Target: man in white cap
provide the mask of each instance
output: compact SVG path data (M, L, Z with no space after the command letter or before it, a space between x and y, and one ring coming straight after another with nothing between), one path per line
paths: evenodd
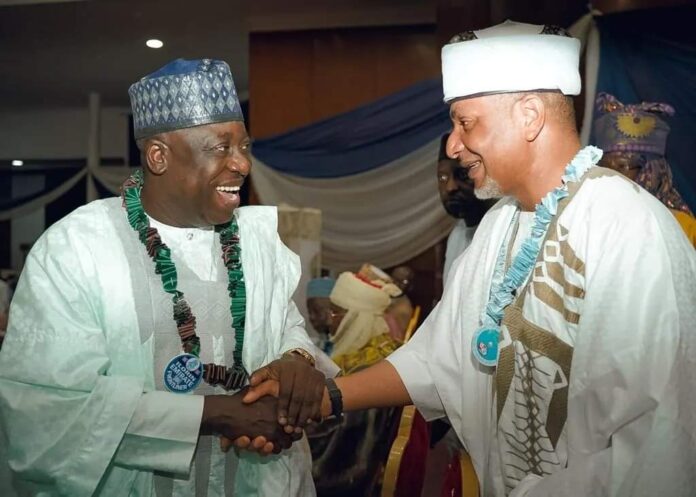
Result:
M324 414L370 407L414 403L427 419L447 417L472 458L484 496L679 496L693 496L696 488L696 404L693 393L696 378L696 255L669 211L650 194L611 171L594 166L603 154L597 147L580 148L570 96L580 93L578 65L580 43L559 29L511 22L461 35L442 49L444 100L449 104L453 126L447 152L467 168L480 198L506 195L484 217L467 252L456 261L442 300L411 341L374 367L329 383L322 409Z

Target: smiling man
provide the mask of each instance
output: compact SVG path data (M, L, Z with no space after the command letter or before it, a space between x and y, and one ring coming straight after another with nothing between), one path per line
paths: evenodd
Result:
M455 263L441 302L409 342L382 362L355 374L329 381L323 407L324 414L364 408L414 403L427 419L446 417L472 458L484 497L514 497L693 496L696 485L696 408L693 392L696 381L696 255L670 211L650 194L611 170L595 167L603 153L595 147L582 148L574 124L571 96L580 93L579 54L581 44L558 28L509 22L486 29L464 33L442 49L444 96L450 107L453 127L446 150L466 168L479 197L506 195L484 217L469 248ZM251 396L275 386L261 386Z
M275 207L239 207L239 190L250 172L250 145L229 67L223 61L178 59L130 87L136 138L143 157L143 168L124 183L122 197L90 202L50 228L32 248L12 303L8 334L0 356L0 414L9 442L9 462L20 495L119 496L314 496L311 461L306 438L290 446L302 430L288 435L278 423L278 411L295 428L318 414L325 377L313 367L312 346L292 297L300 276L299 260L278 238ZM249 406L241 401L249 374L262 367L285 386L280 401L268 396ZM289 449L260 463L256 454L219 451L218 436L255 438L256 450Z

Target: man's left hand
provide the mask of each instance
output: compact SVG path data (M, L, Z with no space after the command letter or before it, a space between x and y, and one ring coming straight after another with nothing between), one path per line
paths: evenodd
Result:
M293 431L300 433L309 420L321 420L321 405L325 383L325 378L323 374L312 366L307 360L296 354L286 354L281 358L256 371L250 378L250 389L243 399L244 403L252 403L268 393L262 384L278 384L278 422L285 427L285 431L289 433Z

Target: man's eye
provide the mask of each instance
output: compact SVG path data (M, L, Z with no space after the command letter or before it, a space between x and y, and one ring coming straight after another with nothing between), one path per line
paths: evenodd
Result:
M438 176L438 181L442 183L444 183L448 181L449 176L444 174L442 174Z
M465 132L467 132L474 128L475 122L472 120L468 119L466 120L461 120L459 123Z

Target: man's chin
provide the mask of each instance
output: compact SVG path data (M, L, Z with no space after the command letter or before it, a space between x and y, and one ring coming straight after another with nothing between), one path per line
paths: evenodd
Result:
M449 207L445 206L445 210L448 215L454 218L462 218L463 216L463 211L460 209L453 209Z
M470 204L471 203L460 201L452 201L444 204L445 211L452 217L457 218L462 218L465 214Z
M474 189L474 193L477 199L482 200L497 199L506 196L502 190L497 182L496 182L488 176L486 176L482 184Z
M227 215L221 215L209 216L206 220L206 226L200 226L203 228L208 228L216 226L226 225L232 220L233 216L231 213Z

